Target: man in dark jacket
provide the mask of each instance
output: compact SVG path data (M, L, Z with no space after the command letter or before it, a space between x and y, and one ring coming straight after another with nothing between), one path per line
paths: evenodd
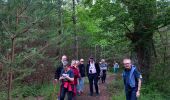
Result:
M63 62L66 61L67 61L67 56L65 55L63 55L61 61L61 63L59 67L57 67L55 74L55 78L54 82L56 83L59 79L61 72L63 68Z
M100 75L100 69L98 64L94 62L94 61L93 57L90 57L89 62L87 65L86 70L88 77L89 80L90 94L88 95L93 96L93 81L94 83L97 97L99 95L98 84L98 79Z
M83 94L84 84L85 70L84 59L80 59L80 64L78 66L80 74L79 82L78 89L78 94L79 96L82 92Z

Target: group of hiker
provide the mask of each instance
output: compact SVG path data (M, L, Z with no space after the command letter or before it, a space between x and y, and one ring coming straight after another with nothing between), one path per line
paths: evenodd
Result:
M70 65L69 63L66 55L63 55L61 61L61 63L59 67L57 67L55 74L55 78L54 82L55 84L59 82L60 84L60 89L58 95L58 100L64 100L64 99L67 93L67 99L70 100L76 100L76 95L81 96L84 92L84 86L85 76L89 77L88 78L89 84L89 96L99 96L99 89L98 82L101 78L101 82L105 84L108 67L108 65L105 60L106 59L100 59L102 60L98 63L94 61L96 60L92 57L89 58L87 65L84 64L84 59L76 60L72 60ZM125 89L126 96L126 100L137 100L137 98L140 94L141 80L141 75L137 70L135 66L131 64L131 60L128 58L127 58L123 60L123 63L125 67L125 69L122 75L123 77ZM117 73L119 68L119 64L116 62L114 62L113 67L114 74L115 73ZM93 86L95 87L95 91L94 93Z

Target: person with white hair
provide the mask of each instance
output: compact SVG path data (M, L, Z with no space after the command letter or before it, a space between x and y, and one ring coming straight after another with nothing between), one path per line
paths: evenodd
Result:
M137 97L141 96L140 95L141 85L142 81L142 77L141 73L137 70L136 66L131 63L131 59L129 58L125 58L124 60L123 58L124 70L122 74L125 88L126 100L137 100Z
M59 79L61 72L63 68L63 62L66 61L67 61L67 56L65 55L63 55L61 59L61 65L60 63L59 68L58 66L55 72L55 76L54 83L56 83Z
M100 68L100 71L102 83L105 83L106 78L107 64L105 61L105 59L101 59L101 63L99 64Z
M79 61L77 60L72 60L71 67L70 67L73 72L74 76L74 86L76 89L75 88L75 93L77 93L77 85L79 84L78 79L80 77L79 68L78 70ZM75 98L75 97L76 96L72 97Z

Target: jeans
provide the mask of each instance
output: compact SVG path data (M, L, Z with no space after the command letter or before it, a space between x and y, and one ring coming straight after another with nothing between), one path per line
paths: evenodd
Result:
M118 72L118 68L112 68L114 69L114 73L117 73Z
M126 94L126 100L137 100L136 94L137 90L136 87L135 88L127 89L125 90Z
M96 92L96 94L99 94L98 87L98 77L97 73L93 74L89 74L88 76L89 80L90 85L89 83L90 90L90 94L93 95L93 84L94 84Z
M62 85L61 89L60 100L64 100L65 96L65 95L67 92L68 100L72 100L73 98L73 92L72 91L68 91L68 89L63 87Z
M103 84L105 82L106 76L106 70L102 70L102 72L103 74L101 78Z
M83 77L79 78L79 79L78 92L83 92L84 86L84 77Z

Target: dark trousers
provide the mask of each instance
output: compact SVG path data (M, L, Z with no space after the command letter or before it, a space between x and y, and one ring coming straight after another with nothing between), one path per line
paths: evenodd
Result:
M101 78L103 84L105 82L106 76L106 70L102 70L102 74L103 74Z
M88 76L89 80L90 94L93 94L93 84L94 84L97 95L99 93L98 90L98 75L96 74L89 74Z
M72 91L68 91L68 89L63 87L62 85L61 89L62 87L60 95L60 100L64 100L65 96L65 95L67 92L68 100L72 100L73 98L73 92Z
M136 88L132 88L130 89L126 89L125 93L126 91L126 100L137 100L136 94L137 90Z

